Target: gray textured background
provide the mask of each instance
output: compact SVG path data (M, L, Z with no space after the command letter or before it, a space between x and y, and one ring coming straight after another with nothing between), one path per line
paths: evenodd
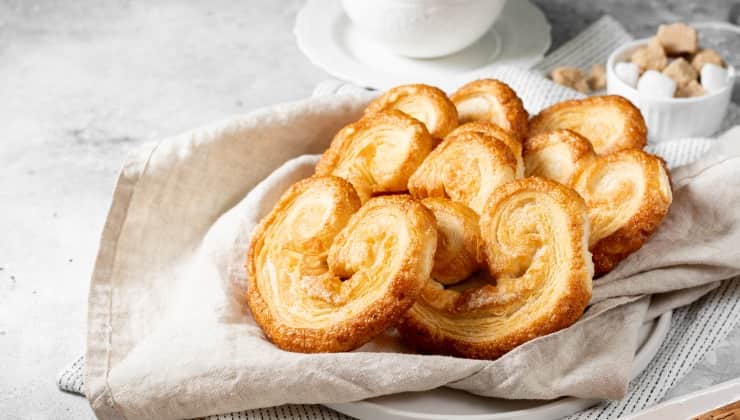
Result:
M84 399L56 391L54 380L58 370L83 350L88 279L116 174L127 152L146 141L157 139L218 119L258 107L308 96L315 84L328 76L302 56L294 42L291 26L302 1L66 1L40 0L32 1L0 1L0 418L86 418L92 415ZM611 14L636 36L648 36L661 21L721 20L737 22L740 6L737 1L535 0L553 24L553 47L557 47L604 13ZM716 347L672 393L678 395L740 375L740 329Z

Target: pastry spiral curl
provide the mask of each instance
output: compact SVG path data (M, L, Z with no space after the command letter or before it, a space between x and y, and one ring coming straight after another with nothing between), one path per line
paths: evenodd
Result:
M481 212L486 201L495 188L516 178L516 160L507 146L495 138L478 133L470 132L447 138L432 152L411 177L408 184L409 191L415 198L436 197L444 197L465 204L477 213Z
M437 139L442 139L458 125L458 115L455 106L443 91L435 87L422 84L411 84L392 88L370 103L365 111L365 115L371 115L383 111L393 109L400 111L424 123L430 134Z
M270 340L282 349L300 352L327 352L348 351L359 347L395 323L417 299L431 272L437 240L434 216L423 205L407 196L388 196L371 199L360 208L360 200L351 185L342 178L315 176L294 184L254 231L247 261L248 277L248 303L255 319Z
M495 359L525 342L570 326L581 317L590 299L593 267L588 249L589 219L583 199L570 188L544 178L532 177L514 181L498 188L487 203L480 220L481 233L493 283L475 281L466 288L443 288L440 283L430 280L418 300L400 321L398 327L404 341L423 352L483 359Z
M460 124L473 121L488 121L510 131L517 137L523 137L526 133L528 121L528 114L524 107L522 102L513 89L504 83L493 79L482 79L467 83L450 96L457 109Z
M490 122L482 121L476 121L461 125L451 132L449 136L455 136L467 132L476 132L493 137L503 142L509 148L516 160L517 164L517 178L523 177L525 168L522 155L522 144L518 138L510 131Z
M556 129L570 129L585 137L591 142L596 153L602 155L633 148L641 149L645 146L647 139L647 128L641 113L633 104L623 97L614 95L596 96L583 99L566 101L555 104L543 110L529 122L529 137Z
M588 208L592 228L589 242L591 246L596 274L600 275L609 271L626 256L640 248L643 244L658 227L668 210L672 201L672 190L668 171L662 159L638 149L630 149L597 158L579 167L572 180L572 186L584 199Z
M362 202L367 201L370 197L380 194L406 191L409 178L432 150L434 141L421 122L399 111L389 110L368 116L345 127L336 134L329 148L325 151L317 165L316 175L334 175L348 180L355 188Z
M526 139L524 145L525 176L539 176L554 180L567 186L577 167L584 162L595 158L596 155L590 141L572 130L564 129L559 129L545 132Z
M434 280L446 285L455 284L467 278L481 267L483 263L482 244L478 222L479 216L465 205L443 198L427 198L421 201L435 216L437 228L437 246L434 259L434 264L431 275Z

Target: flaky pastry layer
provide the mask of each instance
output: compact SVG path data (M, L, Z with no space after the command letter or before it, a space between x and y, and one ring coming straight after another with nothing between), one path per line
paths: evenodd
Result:
M616 264L641 247L658 227L669 209L672 199L672 193L669 173L662 159L638 149L629 149L600 157L580 166L574 175L571 183L573 187L584 199L588 208L592 228L590 239L591 248L597 276L611 270Z
M408 187L410 194L417 198L436 197L447 198L465 204L477 213L481 212L486 201L495 188L516 178L516 160L507 146L496 138L475 132L468 132L453 136L449 136L436 148L429 155L409 179Z
M647 140L647 128L641 113L633 104L623 97L614 95L596 96L583 99L565 101L557 103L543 110L530 120L528 136L532 137L547 131L558 129L570 129L585 137L591 142L596 153L602 155L633 148L643 148Z
M500 81L492 79L481 79L465 84L450 96L457 109L460 124L475 121L486 121L491 122L510 131L516 136L521 138L526 134L528 115L521 100L514 91L506 84Z
M326 176L315 176L294 184L255 229L247 259L248 281L248 303L255 320L270 340L282 349L300 352L328 352L349 351L362 345L395 323L417 299L431 272L437 241L435 218L428 209L408 196L388 196L373 198L360 207L360 201L352 186L341 178Z
M332 175L347 179L354 187L363 203L373 196L388 193L406 192L409 178L432 150L434 142L423 123L397 110L388 110L369 115L356 122L345 127L336 134L329 148L325 151L317 165L316 175Z
M366 116L393 109L400 111L424 123L430 134L437 139L442 139L458 125L458 116L456 107L443 91L435 87L422 84L412 84L399 86L392 88L370 103L364 112Z
M509 148L517 163L516 173L518 178L524 177L524 164L522 154L522 144L518 137L510 131L490 122L484 121L475 121L461 125L452 131L449 135L451 137L468 132L475 132L493 137L503 142Z
M588 139L571 130L565 129L558 129L545 132L527 138L524 143L525 176L538 176L551 179L565 185L569 185L570 180L579 164L596 157L594 150Z
M478 221L479 217L474 211L464 205L445 198L427 198L421 201L424 206L431 210L435 217L437 229L437 244L431 278L445 285L455 284L467 278L474 272L483 266L483 258L482 243Z
M480 220L481 234L492 280L471 279L470 283L445 289L440 283L430 280L416 304L408 311L397 327L405 342L421 352L484 359L495 359L525 342L570 326L581 317L590 299L593 267L588 249L589 219L583 199L570 188L544 178L532 177L509 182L495 190L485 207Z

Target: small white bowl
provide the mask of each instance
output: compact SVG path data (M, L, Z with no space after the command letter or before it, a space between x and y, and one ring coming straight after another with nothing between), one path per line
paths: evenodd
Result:
M393 53L414 58L428 58L444 56L458 51L472 44L484 35L498 18L507 0L342 0L342 4L347 14L355 26L365 35Z
M647 123L649 141L656 142L680 138L709 136L717 132L726 113L730 102L735 74L735 69L728 65L728 82L725 87L717 91L702 96L687 98L665 98L646 95L638 91L621 80L614 71L615 64L622 61L628 61L632 52L641 46L647 44L648 39L642 39L624 45L613 52L609 57L607 63L607 93L623 96L629 100L640 109Z

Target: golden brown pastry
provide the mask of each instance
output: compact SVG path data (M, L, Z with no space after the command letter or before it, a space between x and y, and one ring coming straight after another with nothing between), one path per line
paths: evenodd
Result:
M551 131L544 132L525 139L524 148L525 176L539 176L554 180L567 186L578 165L587 160L594 159L596 155L590 142L585 138L572 130L564 129L559 129Z
M495 188L516 178L516 160L507 146L496 138L473 132L468 132L452 137L448 136L427 158L410 178L408 185L409 192L416 198L435 197L443 197L465 204L477 213L481 212L486 201Z
M430 280L419 299L400 321L398 327L404 341L422 352L483 359L495 359L525 342L570 326L580 318L590 299L593 268L587 245L588 215L583 199L574 191L556 182L532 176L500 186L487 203L480 219L481 232L493 282L472 278L472 284L445 289L439 282Z
M435 87L422 84L411 84L392 88L370 103L365 111L365 115L371 115L382 111L394 109L402 112L424 123L430 134L437 139L442 139L458 125L458 115L455 106L443 91Z
M614 95L606 96L595 96L583 99L566 101L555 104L543 110L529 122L529 137L557 129L570 129L585 137L591 142L596 153L602 155L626 149L645 147L647 136L647 129L641 113L633 104L623 97Z
M388 196L371 199L360 208L360 200L350 184L338 177L315 176L294 184L254 231L247 261L248 277L248 303L256 321L270 340L282 349L301 352L332 352L353 350L394 324L415 301L430 275L437 241L434 216L423 205L407 196Z
M672 201L672 191L668 172L663 161L659 158L638 149L629 149L601 157L578 167L572 181L572 186L584 199L588 208L591 225L591 232L589 240L597 276L607 272L628 255L640 248L657 228L666 214Z
M483 264L482 245L478 223L478 215L472 210L464 205L445 198L427 198L422 200L422 204L431 210L435 217L437 228L437 245L432 272L432 278L441 283L447 285L454 284L465 279L480 268Z
M493 123L484 121L476 121L461 125L454 130L448 135L451 137L467 132L475 132L487 135L496 138L504 143L510 150L514 156L517 162L517 178L524 177L524 164L522 156L522 144L518 138L512 132L501 127Z
M390 110L371 115L345 127L336 134L329 148L325 151L317 165L316 175L334 175L348 180L354 186L363 203L373 196L380 194L406 191L409 178L432 150L434 141L421 122L399 111Z
M473 121L487 121L498 125L510 131L518 137L523 137L527 129L528 114L524 108L522 101L510 87L504 83L493 79L481 79L469 83L463 86L450 96L457 109L460 124Z

